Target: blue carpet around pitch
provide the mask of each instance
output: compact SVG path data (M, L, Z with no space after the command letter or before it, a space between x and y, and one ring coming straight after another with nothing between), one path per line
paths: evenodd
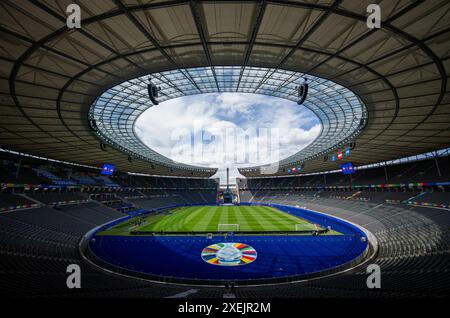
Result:
M360 234L354 233L354 235L316 236L238 236L230 237L226 240L222 237L216 237L209 241L206 237L186 236L167 237L97 236L90 243L90 247L96 256L110 264L130 270L155 275L188 279L239 280L277 278L288 276L303 275L321 271L335 267L352 260L361 254L367 248L367 242L362 242ZM213 265L205 262L201 257L202 250L208 245L220 242L238 242L250 245L257 251L257 259L250 264L229 267Z

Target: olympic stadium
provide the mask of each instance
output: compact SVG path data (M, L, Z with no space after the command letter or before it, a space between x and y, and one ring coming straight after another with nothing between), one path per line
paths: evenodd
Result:
M445 298L450 296L450 105L448 77L450 72L450 2L443 0L405 0L371 1L337 0L280 1L20 0L5 0L0 2L0 70L1 82L0 131L0 292L3 298L287 298ZM197 135L209 137L204 147L220 144L234 158L242 155L244 163L213 161L210 153L200 160L197 152L181 158L176 151L194 145ZM266 128L277 128L281 149L277 156L259 154L256 161L248 160L247 145L262 138ZM228 146L210 127L245 131L242 142ZM202 117L206 128L175 145L172 137L197 125ZM370 17L379 12L379 26Z

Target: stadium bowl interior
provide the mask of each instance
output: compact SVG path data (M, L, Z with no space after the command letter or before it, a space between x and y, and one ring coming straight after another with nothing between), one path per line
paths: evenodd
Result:
M381 28L368 29L366 3L352 0L302 1L76 1L82 12L81 28L71 29L66 26L66 4L61 1L23 1L1 0L0 45L1 102L0 107L0 294L11 297L224 297L253 298L274 297L336 298L450 297L449 255L450 223L450 112L448 86L450 46L449 1L381 1L382 19ZM264 166L242 167L234 188L225 188L213 177L218 169L178 163L147 147L134 133L134 121L151 105L147 81L159 87L159 101L190 95L217 92L241 92L274 96L298 102L297 90L307 79L310 87L303 104L319 118L323 129L309 146L280 161L277 172L267 176ZM67 288L67 267L74 263L81 268L83 288ZM368 288L366 265L377 264L382 272L382 288ZM352 163L351 170L340 171L342 163Z

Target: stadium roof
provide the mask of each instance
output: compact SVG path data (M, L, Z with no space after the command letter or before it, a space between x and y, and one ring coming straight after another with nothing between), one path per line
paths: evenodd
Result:
M309 91L307 101L303 104L317 115L322 125L321 133L315 141L304 149L289 157L280 161L282 165L306 161L317 153L329 151L352 140L360 131L361 121L366 122L367 118L367 112L365 107L358 98L349 90L328 80L301 73L276 69L249 67L221 66L203 68L179 69L153 74L126 81L106 91L92 105L89 112L89 118L95 124L99 137L107 143L124 150L134 157L141 157L158 163L193 169L199 168L175 163L170 159L165 157L149 148L135 135L134 126L136 119L146 110L153 105L149 100L147 89L149 79L161 89L160 102L183 96L206 93L219 92L236 92L264 94L297 101L297 87L307 79L309 84Z
M132 0L76 1L82 9L82 28L70 30L66 27L66 6L73 1L6 1L0 3L2 18L0 22L0 62L2 102L0 106L0 145L8 149L96 166L106 161L113 162L122 170L156 174L210 176L213 170L165 165L156 162L152 168L146 160L128 161L128 154L109 146L105 152L100 149L98 136L90 129L88 122L89 108L97 97L112 87L130 79L145 75L191 68L209 68L215 83L221 82L218 75L223 66L238 66L239 78L249 70L256 67L270 69L280 74L285 70L328 79L353 91L368 108L368 125L356 138L356 146L350 158L355 164L363 164L387 160L447 147L450 143L450 115L447 82L450 50L449 20L446 15L450 6L449 1L381 1L382 29L368 29L366 25L366 7L369 1L136 1ZM336 163L323 161L323 153L317 153L316 158L306 162L304 172L336 169ZM257 169L244 172L248 176L260 174Z

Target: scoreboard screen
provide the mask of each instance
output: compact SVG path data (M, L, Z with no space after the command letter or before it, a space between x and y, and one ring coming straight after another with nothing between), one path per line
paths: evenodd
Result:
M353 174L355 173L355 169L354 168L353 163L349 162L350 163L342 164L341 166L342 172L344 175Z
M115 166L111 164L104 164L102 168L101 174L104 175L109 175L109 176L113 175L115 170Z

